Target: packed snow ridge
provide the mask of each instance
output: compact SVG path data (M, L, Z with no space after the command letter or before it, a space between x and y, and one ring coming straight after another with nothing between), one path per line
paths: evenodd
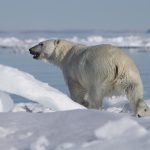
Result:
M41 82L36 79L31 75L27 73L18 70L18 69L2 65L0 65L0 103L1 105L0 110L3 111L7 111L13 108L13 101L9 95L5 93L15 94L26 98L33 101L37 102L42 105L49 108L54 111L62 110L81 109L85 109L85 108L77 103L76 103L69 98L69 97L58 90L50 86L46 83Z

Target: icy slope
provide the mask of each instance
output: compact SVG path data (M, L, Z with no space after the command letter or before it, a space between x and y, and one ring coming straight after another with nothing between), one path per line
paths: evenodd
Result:
M82 109L86 109L84 107L72 101L69 97L58 90L51 87L47 84L37 80L31 75L27 73L20 71L17 69L10 67L2 65L0 65L0 91L18 95L24 97L28 99L39 103L46 107L50 108L50 109L55 111L60 110ZM1 98L1 94L0 96Z

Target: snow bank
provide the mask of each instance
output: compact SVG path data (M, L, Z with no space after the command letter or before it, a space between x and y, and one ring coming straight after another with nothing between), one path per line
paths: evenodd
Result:
M17 69L10 67L2 65L0 65L0 89L1 91L9 93L18 95L24 97L28 99L39 103L46 107L48 107L53 110L55 111L60 110L82 109L86 109L84 107L72 101L69 97L58 90L51 87L47 84L37 80L31 75L27 73L20 71Z
M71 111L67 111L48 113L0 113L0 136L0 149L4 150L15 149L20 150L18 149L25 150L27 149L36 150L96 150L102 149L103 150L117 150L115 149L124 150L132 150L134 149L139 150L143 149L145 150L149 150L150 144L150 117L141 119L133 117L130 117L125 114L119 114L107 112L102 112L90 110L73 110Z

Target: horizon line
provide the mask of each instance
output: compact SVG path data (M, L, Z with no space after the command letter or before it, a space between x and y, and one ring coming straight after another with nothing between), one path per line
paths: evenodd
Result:
M68 29L17 29L19 30L13 29L7 29L9 30L4 29L0 29L0 33L9 33L13 32L11 33L16 32L24 33L43 32L51 32L55 33L59 32L63 33L64 32L83 32L81 33L86 32L148 32L150 31L150 27L149 29L93 29L95 28L84 29L80 28L82 29L74 28L70 29L72 28Z

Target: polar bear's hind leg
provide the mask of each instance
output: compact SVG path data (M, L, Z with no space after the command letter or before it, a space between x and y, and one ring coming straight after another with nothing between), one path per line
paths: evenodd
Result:
M84 88L80 85L81 84L76 81L70 80L68 82L68 86L71 98L72 99L76 102L82 104L80 105L85 105L83 106L88 107L88 103L85 99L86 93L87 93L85 88Z

